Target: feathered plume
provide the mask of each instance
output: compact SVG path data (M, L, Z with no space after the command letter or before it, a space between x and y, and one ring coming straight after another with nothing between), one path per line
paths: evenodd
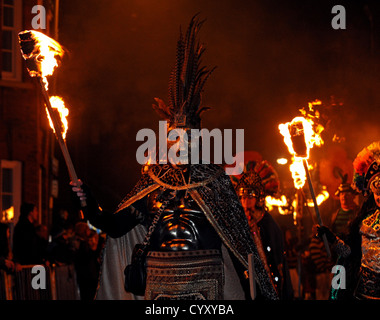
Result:
M210 107L201 107L201 94L206 81L215 68L209 70L204 66L201 67L201 57L205 50L198 40L198 33L204 21L199 21L196 14L191 20L188 28L184 37L180 29L180 35L177 44L176 63L170 77L168 94L169 102L168 106L160 98L155 98L157 104L152 107L163 119L168 121L171 127L177 127L200 128L201 124L201 114Z
M364 196L368 194L371 180L376 176L380 175L380 141L376 141L378 142L374 142L360 151L357 156L353 163L354 170L354 174L352 187L356 190L362 192L363 192Z

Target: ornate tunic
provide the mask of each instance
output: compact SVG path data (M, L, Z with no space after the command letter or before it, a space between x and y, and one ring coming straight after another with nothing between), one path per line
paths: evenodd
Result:
M278 299L277 293L274 287L272 279L269 278L251 235L246 217L244 211L236 194L229 178L221 167L216 165L209 164L207 165L192 165L188 167L189 173L188 178L184 179L183 169L174 167L167 165L152 165L144 167L142 177L130 193L123 199L114 215L129 215L134 214L135 203L144 198L156 190L161 189L177 191L185 191L197 205L219 237L222 243L236 258L241 264L244 269L248 269L248 255L253 254L255 278L259 286L262 295L268 299ZM124 237L121 233L118 237Z
M376 272L380 272L380 210L378 209L375 213L363 220L362 225L360 229L360 233L362 234L362 265Z
M362 237L362 249L361 270L358 286L354 295L360 299L380 299L380 211L378 208L375 212L363 220L360 229L360 233Z

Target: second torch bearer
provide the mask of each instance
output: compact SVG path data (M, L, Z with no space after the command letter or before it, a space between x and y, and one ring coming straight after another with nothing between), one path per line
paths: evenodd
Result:
M312 137L306 137L305 135L312 131L311 125L305 118L301 117L295 117L291 122L286 124L285 130L289 131L284 135L285 139L287 138L291 141L285 141L288 146L290 145L289 151L292 153L295 158L302 160L306 175L306 177L311 195L314 205L315 213L319 224L322 226L323 222L320 214L310 174L309 172L307 159L309 158L310 144L312 139L309 139ZM326 236L327 235L323 235L323 240L328 257L332 257L331 256L330 248ZM306 130L305 126L309 126L308 130Z

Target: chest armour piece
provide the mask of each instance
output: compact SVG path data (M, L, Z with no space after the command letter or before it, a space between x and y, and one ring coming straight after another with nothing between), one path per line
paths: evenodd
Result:
M176 197L169 202L161 217L151 238L150 244L151 250L160 251L185 251L207 249L221 249L221 241L219 237L208 221L206 217L194 200L183 191L178 191ZM148 196L148 205L149 213L153 216L162 204L156 200L157 193L153 193Z

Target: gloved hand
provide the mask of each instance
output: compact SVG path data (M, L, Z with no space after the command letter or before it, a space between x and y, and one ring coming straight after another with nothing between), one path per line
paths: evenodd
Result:
M72 187L72 191L74 192L81 202L87 200L87 196L85 191L82 189L83 183L79 178L78 181L71 181L70 184Z
M94 226L93 219L96 218L100 213L100 208L89 187L79 179L76 181L71 181L70 183L72 191L72 199L77 207L82 213L85 220L89 220Z
M331 244L335 243L335 242L337 239L336 235L332 232L331 231L328 227L324 226L317 225L317 232L316 236L321 239L323 238L321 237L325 234L328 241Z

